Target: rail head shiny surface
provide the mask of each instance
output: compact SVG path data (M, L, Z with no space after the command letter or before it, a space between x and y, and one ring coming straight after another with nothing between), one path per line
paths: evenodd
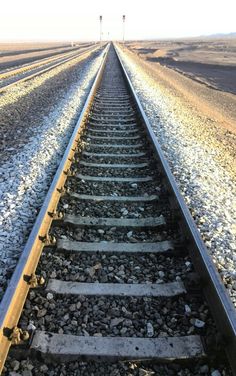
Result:
M61 195L60 191L66 180L67 176L65 173L70 167L77 143L77 137L80 131L92 104L95 93L102 77L110 45L107 45L103 53L103 59L81 113L59 166L54 177L45 199L31 232L24 249L20 257L0 305L0 374L3 368L11 343L6 335L6 331L17 325L30 287L24 276L29 276L35 272L44 244L41 237L47 235L53 219L49 214L55 210Z

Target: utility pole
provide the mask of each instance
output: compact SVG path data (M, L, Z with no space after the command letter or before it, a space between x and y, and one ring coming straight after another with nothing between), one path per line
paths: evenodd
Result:
M124 14L122 18L123 20L123 43L124 45L125 37L125 23L126 17Z
M100 17L100 46L102 43L102 14Z

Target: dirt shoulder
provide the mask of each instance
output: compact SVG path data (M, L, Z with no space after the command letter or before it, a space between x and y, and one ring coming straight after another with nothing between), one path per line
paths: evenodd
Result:
M202 83L211 88L236 95L236 37L217 38L213 37L203 37L201 38L196 38L165 40L144 41L134 42L127 42L126 46L143 59L155 63L159 62L163 66L167 67L180 73L198 82Z
M173 99L174 106L173 111L180 119L199 125L205 137L212 136L216 141L216 145L220 146L224 151L220 153L220 164L228 170L232 176L236 174L236 97L235 95L212 89L192 80L169 68L161 66L159 63L154 63L146 61L135 53L124 47L125 51L149 76L151 80L155 80L155 84L160 88L163 95Z
M160 63L156 62L146 61L144 57L140 57L135 53L127 49L128 53L132 54L137 59L144 68L148 69L151 74L156 76L158 83L166 88L166 89L176 93L178 97L182 97L185 101L190 102L202 113L203 113L208 117L220 123L225 130L236 134L236 95L213 89L182 75L182 74L175 71L167 67L162 66Z

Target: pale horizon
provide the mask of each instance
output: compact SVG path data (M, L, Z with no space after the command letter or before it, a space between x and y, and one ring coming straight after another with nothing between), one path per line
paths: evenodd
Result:
M221 34L223 38L228 36L230 34L235 34L235 36L230 37L228 38L236 39L236 33L236 32L230 32L228 33L224 33L207 34L203 35L187 36L172 37L148 38L142 38L138 39L136 38L130 39L126 39L127 42L136 41L165 41L174 40L195 39L207 38L211 39L211 37L215 39L216 38L217 40L219 34L219 39L221 39ZM71 43L72 41L75 43L90 43L95 42L93 43L99 42L98 37L96 40L88 39L89 40L63 39L9 39L1 40L0 38L0 43L59 43L57 44L66 43ZM104 39L103 42L121 42L123 38L117 39Z
M227 34L235 32L235 25L236 3L232 0L219 1L207 0L200 0L196 3L191 4L186 0L171 0L160 3L154 0L148 0L143 4L132 0L128 1L120 0L119 3L106 0L96 1L88 1L82 5L77 0L69 0L65 3L60 3L55 0L48 1L44 0L37 3L27 0L11 0L1 4L0 25L0 42L7 42L12 41L16 42L33 41L45 42L88 41L99 41L100 35L99 15L103 15L103 40L122 40L122 15L126 15L125 34L125 40L143 40L193 38L215 34Z

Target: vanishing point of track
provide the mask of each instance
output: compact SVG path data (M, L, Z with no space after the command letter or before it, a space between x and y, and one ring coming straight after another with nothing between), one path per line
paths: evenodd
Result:
M205 324L201 319L197 321L196 330L192 330L187 317L191 312L180 312L186 302L197 310L206 300L221 338L217 346L226 351L233 373L236 374L236 320L235 311L189 212L177 188L170 170L125 70L113 46L106 48L103 61L67 148L18 264L0 306L0 368L3 368L9 349L13 345L20 347L22 343L28 343L29 354L39 353L47 358L58 359L62 361L80 359L125 359L162 361L203 359L214 355L213 344L208 344L206 331L200 331ZM24 306L27 297L27 311L32 305L30 300L43 302L46 296L53 301L54 309L48 321L33 312L29 314L36 328L28 332L23 325L27 319ZM53 279L45 266L51 265L51 255L56 255L62 263L67 259L78 272L65 275L55 267ZM68 332L60 331L58 313L64 300L74 302L72 311L68 309ZM81 327L76 320L81 315L88 316L79 299L82 295L89 312L89 304L97 308L93 323ZM177 330L166 330L165 336L159 335L163 330L161 318L157 326L156 322L160 311L173 307L173 314L168 319ZM134 313L144 329L138 333L133 325L132 307L137 306L141 309L145 305L148 317L143 319ZM108 300L108 308L104 317L96 305L98 296ZM84 270L80 255L89 256L94 255L93 264ZM121 268L116 275L111 273L121 259L128 261L129 269ZM181 274L186 255L190 256L194 270L186 269L185 274ZM152 264L151 272L144 276L140 273L140 262L144 265ZM122 316L112 305L112 299L122 301ZM107 275L101 272L104 259L109 265ZM169 268L175 269L173 275L182 277L173 279L168 272ZM133 329L122 328L124 322Z

